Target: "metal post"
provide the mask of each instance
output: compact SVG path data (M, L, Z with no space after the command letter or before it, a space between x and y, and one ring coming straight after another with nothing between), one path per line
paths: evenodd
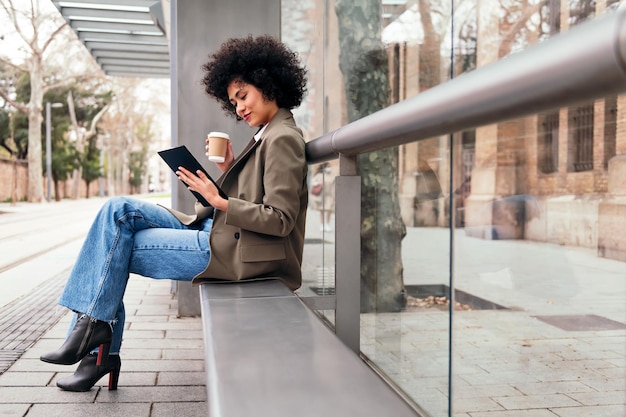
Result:
M49 203L51 200L51 162L52 158L51 149L51 103L47 101L46 106L46 171L47 189L47 193L46 198Z
M360 277L361 263L360 246L361 210L361 180L356 171L356 158L340 155L340 174L335 180L336 209L335 214L336 231L335 235L336 305L335 317L336 335L352 350L358 354L360 350Z

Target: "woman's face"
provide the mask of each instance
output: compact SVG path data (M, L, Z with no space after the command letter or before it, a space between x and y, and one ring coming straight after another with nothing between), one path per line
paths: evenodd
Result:
M228 97L236 110L236 114L248 123L252 127L262 126L268 123L278 110L277 104L275 100L269 101L264 98L262 92L254 86L237 80L231 82L227 88Z

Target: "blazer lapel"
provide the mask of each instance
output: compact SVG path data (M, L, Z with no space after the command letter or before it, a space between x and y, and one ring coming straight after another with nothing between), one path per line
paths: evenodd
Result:
M240 154L234 161L230 168L224 173L220 176L216 182L221 186L224 180L229 173L240 163L246 159L252 153L253 149L257 146L260 141L256 141L253 137Z
M218 178L217 183L221 186L223 183L225 177L238 165L243 161L245 161L247 158L263 139L255 140L254 136L235 160L229 169ZM292 117L292 113L288 110L281 108L268 124L263 136L267 135L270 130L272 130L273 125L281 123L285 118Z

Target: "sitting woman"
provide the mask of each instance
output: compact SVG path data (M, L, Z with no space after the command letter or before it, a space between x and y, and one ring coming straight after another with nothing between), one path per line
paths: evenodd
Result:
M224 162L216 165L224 173L218 181L228 198L222 198L213 184L201 171L191 172L182 167L176 172L179 178L211 204L209 208L196 203L196 214L188 215L127 197L113 198L105 203L93 222L58 304L76 312L67 338L59 349L41 356L43 362L67 365L80 363L74 375L57 380L61 389L71 391L87 391L102 377L109 374L109 390L116 389L121 366L120 353L125 318L123 298L130 273L158 279L171 279L198 282L204 280L242 280L272 276L281 279L293 291L301 285L301 269L307 202L307 167L303 134L296 125L290 110L300 105L306 91L306 72L295 53L273 37L247 37L227 40L203 67L205 92L219 102L226 113L259 129L244 150L236 159L230 143Z

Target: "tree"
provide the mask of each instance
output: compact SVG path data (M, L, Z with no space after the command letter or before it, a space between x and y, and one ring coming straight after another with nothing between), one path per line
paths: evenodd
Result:
M29 125L28 140L28 201L41 202L43 197L42 166L41 162L42 152L41 133L43 97L48 85L44 75L44 55L57 35L63 31L67 25L64 21L60 23L54 23L54 27L49 35L42 33L41 27L47 27L47 23L58 21L40 9L39 2L30 2L30 10L23 11L16 7L13 0L0 0L0 10L3 10L8 17L15 31L21 38L26 51L25 61L20 65L13 64L8 58L3 57L2 61L30 74L31 89L28 102L18 102L13 100L5 90L0 89L0 95L14 107L28 116Z
M130 175L129 184L133 193L139 193L144 182L145 176L147 169L147 157L149 149L150 140L153 135L151 131L152 127L152 122L148 119L138 125L135 131L136 149L130 153Z
M54 193L55 201L60 201L61 197L60 187L60 183L66 181L71 173L75 170L79 163L79 159L74 144L70 141L67 133L70 123L67 102L60 108L51 108L51 168L51 178L54 185ZM65 99L67 89L55 89L47 92L44 97L44 101L52 103L63 103ZM48 153L48 148L44 150Z
M5 152L9 156L13 158L20 159L19 150L14 140L14 115L15 111L6 100L2 100L0 108L0 146ZM4 65L0 61L0 86L7 91L14 91L15 87L20 76L20 74L12 68ZM24 158L26 154L26 146L24 146L23 153ZM4 154L1 151L0 155Z
M360 155L357 161L357 168L362 180L361 212L361 311L397 311L406 305L401 254L401 242L407 231L401 217L398 198L398 159L397 148L391 148ZM347 101L348 118L351 122L382 109L389 104L389 84L387 55L381 44L381 5L379 0L337 0L335 10L339 20L340 66L344 79Z
M0 0L0 10L7 23L0 34L0 42L7 43L9 39L20 44L19 48L3 47L0 53L0 63L29 74L30 80L30 94L27 101L18 101L5 86L0 86L0 96L13 107L28 116L28 201L39 202L43 200L41 124L43 120L42 112L44 94L49 90L59 86L72 84L76 79L83 77L93 78L94 64L71 55L84 54L84 50L70 47L78 42L65 21L51 3L38 1L20 2L13 0ZM74 75L66 73L70 70L75 71ZM73 62L71 66L65 65L69 61Z
M97 92L103 90L103 86L98 81L87 86L88 90L82 87L75 86L67 92L67 100L71 122L72 132L74 138L76 150L80 161L78 168L74 173L74 179L71 197L75 199L79 197L79 187L81 179L85 181L87 190L87 197L89 197L89 184L100 177L99 154L96 141L97 125L101 118L109 108L112 97L112 91Z
M52 103L64 103L61 108L51 108L51 125L52 181L54 182L55 200L59 202L61 194L59 187L59 182L66 181L72 172L78 172L82 173L79 179L85 180L87 187L87 198L89 194L89 184L100 177L99 152L95 138L95 126L102 115L107 109L111 100L112 92L103 88L100 83L84 81L81 85L76 84L69 87L61 87L48 90L44 96L44 101ZM15 93L17 100L29 96L30 86L28 73L17 83ZM22 113L15 116L18 133L27 131L28 121ZM27 141L26 136L17 134L18 145ZM42 165L45 165L45 155L42 155ZM105 92L96 93L93 89ZM46 127L42 125L42 131Z
M5 105L0 108L0 147L4 148L11 155L13 154L13 150L10 145L12 141L11 126L11 113L7 110L7 106Z
M20 160L27 159L28 143L28 118L24 113L18 112L5 100L2 109L4 116L2 126L3 135L0 139L0 146L6 150L11 157ZM5 71L2 81L3 85L15 96L18 101L30 94L29 79L28 74L20 73L13 71L8 76Z
M81 157L80 155L81 165L81 178L85 181L86 187L86 198L89 198L89 191L91 183L102 176L102 173L100 167L100 151L97 146L97 138L93 135L87 142L86 146L83 150Z
M160 80L138 80L130 78L117 78L112 80L115 95L111 102L111 107L103 116L99 127L103 133L102 137L105 145L107 186L109 195L123 195L131 192L130 188L138 188L143 183L149 155L154 155L154 146L162 147L163 125L164 114L169 114L168 102L162 101L164 97L160 94L168 85ZM165 135L170 131L166 128Z

